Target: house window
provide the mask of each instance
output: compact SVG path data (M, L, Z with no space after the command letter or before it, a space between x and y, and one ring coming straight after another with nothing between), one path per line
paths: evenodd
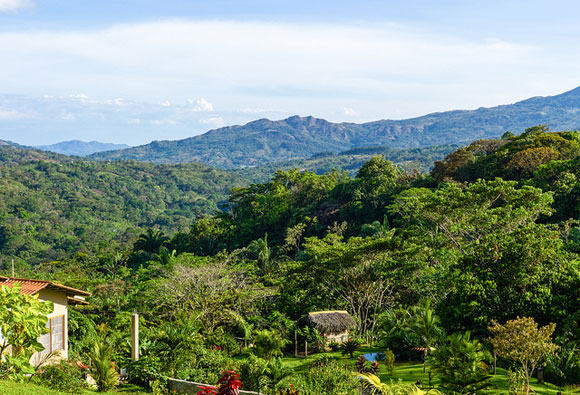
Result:
M49 332L40 336L39 341L44 347L43 353L56 352L64 349L64 316L59 316L57 317L49 318L46 326L49 330Z

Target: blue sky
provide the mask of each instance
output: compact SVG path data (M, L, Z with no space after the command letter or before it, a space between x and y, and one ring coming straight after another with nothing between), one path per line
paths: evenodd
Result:
M154 140L186 138L220 126L243 123L258 118L280 119L294 114L319 116L333 121L362 122L384 118L402 119L432 112L511 103L532 96L557 94L580 86L580 26L575 20L580 11L580 5L572 1L300 1L159 1L0 0L0 138L34 146L72 139L91 140L138 145Z

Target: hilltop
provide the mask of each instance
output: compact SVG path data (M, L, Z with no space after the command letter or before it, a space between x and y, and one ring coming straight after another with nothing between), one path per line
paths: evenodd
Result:
M130 148L130 146L123 144L104 143L97 141L86 142L78 140L73 140L69 141L65 141L50 145L37 146L36 148L44 151L48 151L66 155L81 156L87 156L96 153L105 151L125 149Z
M198 162L224 168L240 168L296 159L308 158L320 152L331 152L336 153L358 147L373 146L387 146L391 148L411 148L451 144L466 144L479 138L497 138L508 130L518 134L531 125L546 124L554 130L577 129L580 125L580 87L560 95L547 97L535 97L512 104L474 110L460 110L437 113L405 120L381 120L362 124L348 123L335 123L310 116L306 117L295 116L277 121L262 119L245 124L214 129L202 135L175 141L155 141L149 144L128 149L98 153L91 156L99 160L115 160L128 159L158 163Z

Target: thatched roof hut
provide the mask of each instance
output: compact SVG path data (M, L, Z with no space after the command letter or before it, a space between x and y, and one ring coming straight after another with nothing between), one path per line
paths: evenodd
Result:
M299 325L312 327L318 330L320 333L328 335L336 335L343 334L356 325L355 321L347 311L321 311L317 312L312 312L301 318L298 322Z

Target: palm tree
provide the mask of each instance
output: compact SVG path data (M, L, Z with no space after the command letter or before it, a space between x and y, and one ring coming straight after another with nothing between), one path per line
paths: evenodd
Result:
M268 234L266 233L263 239L258 239L251 242L248 246L248 250L253 257L257 260L258 266L260 270L263 274L269 274L271 269L271 265L273 256L272 250L268 244Z
M413 308L412 321L408 329L417 336L424 349L424 373L426 368L426 358L429 351L433 350L436 343L442 334L442 330L439 326L439 319L431 307L431 300L425 299L422 304Z
M431 389L427 391L423 391L413 384L409 385L402 384L401 382L386 384L388 383L383 383L379 377L371 373L365 374L357 372L353 372L352 374L362 381L364 389L368 390L370 394L377 395L426 395L424 394L442 395L439 391Z
M440 347L433 352L429 362L440 378L442 388L450 393L465 394L479 393L483 389L489 386L489 377L484 361L492 358L477 339L471 339L470 331L465 333L448 336L448 343Z
M146 232L140 235L134 246L134 251L143 251L147 252L151 254L159 252L160 247L164 245L168 241L168 237L161 231L157 229L148 228Z

